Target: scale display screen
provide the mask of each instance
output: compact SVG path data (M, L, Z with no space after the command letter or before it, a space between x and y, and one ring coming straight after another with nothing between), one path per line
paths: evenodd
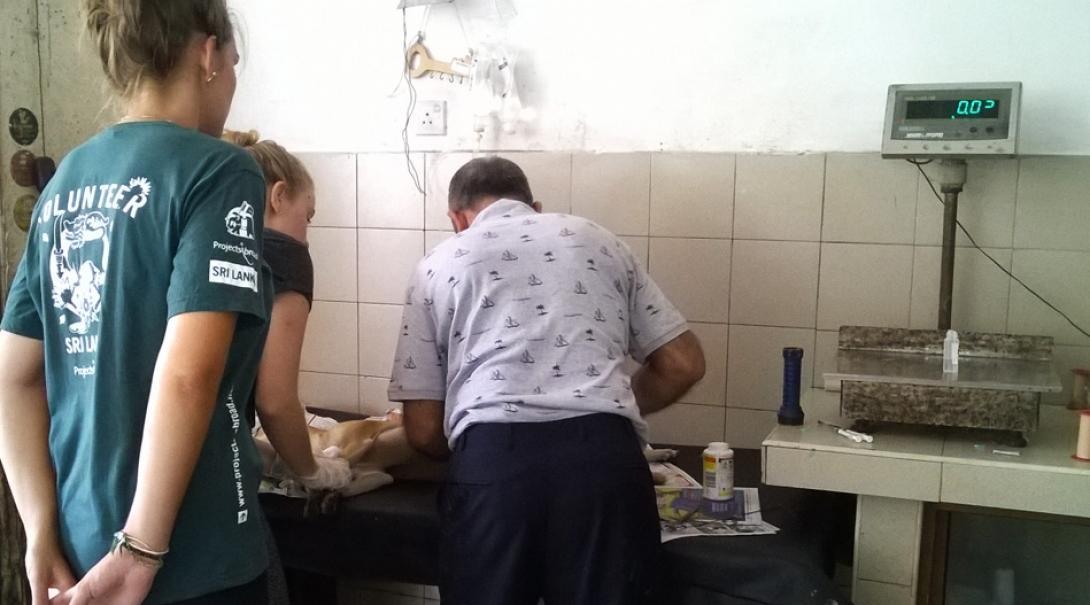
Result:
M961 158L977 156L1016 156L1021 97L1021 82L977 82L971 83L905 84L891 85L888 91L882 150L884 158Z
M993 98L965 98L961 99L916 101L907 101L905 111L905 119L909 120L932 119L972 119L999 118L1000 112L1001 100Z

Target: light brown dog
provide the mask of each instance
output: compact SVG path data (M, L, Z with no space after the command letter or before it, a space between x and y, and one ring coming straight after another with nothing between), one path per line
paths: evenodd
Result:
M339 492L346 497L368 492L393 482L395 478L406 480L442 480L443 465L428 459L414 450L409 444L403 425L402 411L394 409L385 415L335 423L327 419L318 426L308 425L311 448L315 456L335 455L347 459L352 470L352 481ZM266 475L284 479L287 474L263 431L259 428L255 433L255 440L262 455ZM649 447L643 451L648 462L666 461L674 457L677 451L667 449L653 449ZM656 477L656 483L662 483L662 477Z
M370 491L393 482L395 477L406 479L436 479L442 475L439 466L424 459L411 448L402 425L402 413L398 410L391 410L384 416L339 422L312 423L308 428L312 452L317 456L334 456L346 458L352 470L352 479L348 486L340 490L341 495L351 496ZM264 432L259 428L255 435L255 441L263 458L266 475L281 478L286 474Z
M348 460L352 467L365 461L381 465L385 468L401 463L405 452L401 446L409 447L404 435L401 412L395 411L388 412L385 416L339 422L328 428L307 427L313 452L320 453L331 447L339 448L341 456ZM384 438L384 433L394 432Z

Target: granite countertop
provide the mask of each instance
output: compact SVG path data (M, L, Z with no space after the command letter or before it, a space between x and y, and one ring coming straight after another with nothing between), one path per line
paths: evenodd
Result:
M858 381L960 388L968 388L1038 392L1060 392L1063 388L1051 361L986 357L960 357L958 374L948 376L943 373L943 356L899 352L840 350L838 354L837 370L826 374L826 378L837 381Z

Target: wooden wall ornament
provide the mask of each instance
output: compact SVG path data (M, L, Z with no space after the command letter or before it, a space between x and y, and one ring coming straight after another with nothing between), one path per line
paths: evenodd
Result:
M28 146L34 143L38 138L40 131L40 126L37 116L30 110L24 107L21 107L14 110L9 117L9 132L13 140L21 146Z
M20 197L16 200L13 209L13 218L16 226L24 232L28 232L30 225L33 211L36 205L37 197L28 194Z
M34 187L36 182L35 173L35 158L34 154L27 150L21 150L13 153L10 164L10 172L12 177L16 184L22 187Z

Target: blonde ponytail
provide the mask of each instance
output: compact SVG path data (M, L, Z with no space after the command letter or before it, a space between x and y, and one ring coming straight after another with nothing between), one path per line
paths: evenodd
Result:
M83 0L87 33L99 55L105 75L112 88L124 99L131 98L142 83L148 80L164 81L173 73L194 33L201 33L215 37L221 46L234 40L234 29L224 0Z
M264 173L267 187L279 182L285 182L290 193L295 194L313 186L313 179L300 160L277 143L271 140L261 140L258 132L254 130L244 132L227 130L222 134L222 139L243 148L252 155Z

